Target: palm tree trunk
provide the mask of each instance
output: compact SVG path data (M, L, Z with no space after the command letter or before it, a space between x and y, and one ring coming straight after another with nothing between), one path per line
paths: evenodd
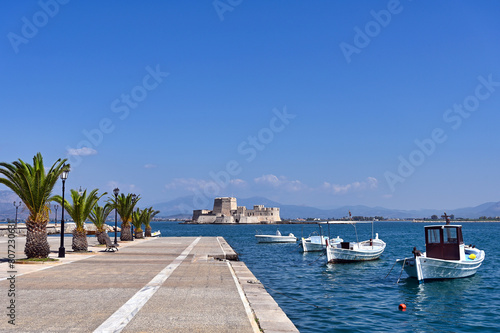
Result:
M140 239L144 238L143 230L139 228L137 229L135 229L135 237L136 239Z
M98 243L102 245L106 244L106 237L107 235L109 239L109 237L105 231L101 231L97 230L96 233L96 237L98 241Z
M47 233L46 228L47 222L35 222L28 219L26 222L27 229L27 233L25 249L25 253L28 258L47 258L50 253L50 246L47 239Z
M131 231L130 224L126 225L125 226L123 222L121 225L120 240L123 241L132 241L132 235Z
M87 241L86 232L85 230L80 230L76 229L73 231L72 250L76 252L87 252L88 250L88 245Z
M103 238L105 243L103 244L107 244L107 240L109 240L109 243L112 243L111 239L108 233L103 232L102 234L102 238Z
M152 229L151 226L147 225L145 229L145 237L151 237L151 233Z

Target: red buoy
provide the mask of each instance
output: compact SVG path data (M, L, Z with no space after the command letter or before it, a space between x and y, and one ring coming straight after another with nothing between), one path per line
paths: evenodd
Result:
M399 305L399 310L404 311L406 310L406 305L402 303L400 304Z

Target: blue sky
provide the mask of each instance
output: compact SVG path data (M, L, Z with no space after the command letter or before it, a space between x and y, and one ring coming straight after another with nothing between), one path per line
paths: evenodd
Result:
M152 204L191 194L198 196L192 208L209 208L214 196L263 196L283 203L325 207L360 204L405 209L431 208L450 209L499 200L498 153L500 109L500 6L499 2L366 1L248 1L244 0L116 2L45 0L37 1L2 1L0 54L1 161L29 160L40 151L48 165L62 156L70 159L73 168L67 183L70 188L97 188L109 192L115 187L142 195L144 204Z

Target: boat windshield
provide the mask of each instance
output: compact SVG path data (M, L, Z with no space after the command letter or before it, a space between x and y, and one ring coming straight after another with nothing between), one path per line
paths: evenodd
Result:
M445 244L454 244L458 243L458 239L457 230L456 228L446 228L446 230L443 234L443 240Z
M440 237L440 229L429 229L431 228L427 229L427 242L433 244L439 243L441 242Z

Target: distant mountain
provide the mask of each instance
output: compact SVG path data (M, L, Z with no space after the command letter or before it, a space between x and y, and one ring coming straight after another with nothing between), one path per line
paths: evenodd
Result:
M381 207L370 207L362 205L356 205L339 207L334 209L322 209L313 207L297 205L287 205L262 197L252 197L248 198L237 198L237 202L238 206L245 206L250 209L255 205L264 205L267 207L279 207L281 217L294 219L299 218L308 218L308 217L325 219L330 218L341 218L347 216L349 211L355 216L382 216L386 218L402 219L409 218L428 218L435 214L441 216L445 210L448 214L453 214L457 217L468 218L477 218L481 216L489 216L493 217L500 216L500 202L490 202L474 207L463 208L451 210L447 209L439 210L430 209L412 210L405 210L389 209ZM192 217L192 209L213 209L213 199L210 203L204 202L204 206L199 206L192 208L196 202L193 196L185 196L166 202L153 205L154 208L161 211L160 216L169 217L173 216L187 218Z
M355 216L381 216L391 219L420 218L429 217L435 215L441 216L445 210L448 214L453 214L456 218L460 217L465 218L477 218L482 216L493 217L500 216L500 202L490 202L474 207L470 207L451 210L450 209L436 210L431 209L411 210L405 210L389 209L381 207L370 207L362 205L353 205L340 207L333 209L322 209L313 207L298 205L288 205L279 203L263 197L252 197L248 198L237 198L238 206L245 206L250 209L255 205L264 205L267 207L279 207L281 217L293 219L300 218L319 218L323 219L332 218L341 218L347 216L349 211ZM153 208L160 211L159 217L186 219L192 218L192 209L207 209L211 210L213 207L213 199L209 200L201 201L193 196L185 196L170 201L154 204ZM15 209L13 205L14 200L19 200L13 192L9 191L0 191L0 219L14 218L15 214ZM27 211L21 207L19 210L19 219L27 217ZM52 212L51 217L55 214Z
M0 191L0 219L15 218L15 212L16 210L13 204L15 200L18 205L19 200L18 196L13 192L8 190ZM24 218L28 216L23 211L23 205L18 208L18 220L22 216Z

